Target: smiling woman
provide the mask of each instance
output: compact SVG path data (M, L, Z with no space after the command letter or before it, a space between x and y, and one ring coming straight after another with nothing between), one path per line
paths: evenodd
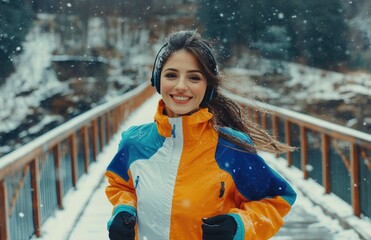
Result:
M275 140L264 131L249 121L244 115L240 106L220 93L221 77L211 46L194 31L183 31L172 34L159 52L155 60L151 81L161 97L155 116L155 122L133 127L123 133L118 152L108 166L106 174L109 184L106 189L107 196L114 208L108 226L110 239L216 239L267 239L273 236L283 224L283 218L290 210L296 198L296 194L288 182L279 175L257 154L256 150L266 150L277 153L292 150L292 148Z

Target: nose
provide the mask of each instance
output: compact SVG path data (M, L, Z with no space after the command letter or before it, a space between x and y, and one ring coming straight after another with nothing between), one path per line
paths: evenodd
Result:
M187 90L187 83L185 78L184 77L180 77L177 82L175 88L177 91L181 91L182 92Z

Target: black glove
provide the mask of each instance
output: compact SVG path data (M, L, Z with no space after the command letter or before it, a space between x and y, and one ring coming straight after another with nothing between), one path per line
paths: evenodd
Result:
M112 240L134 240L135 234L134 226L135 226L136 221L136 217L129 213L125 211L119 213L115 216L109 229L109 239Z
M232 240L234 237L236 233L237 229L237 224L235 220L232 216L228 215L218 215L213 217L205 219L202 219L203 222L202 227L203 232L202 239L205 240Z

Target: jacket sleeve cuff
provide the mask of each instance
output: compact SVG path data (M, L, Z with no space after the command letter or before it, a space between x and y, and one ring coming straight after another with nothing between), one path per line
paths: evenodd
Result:
M244 223L243 222L241 218L238 214L233 213L229 213L228 215L234 218L237 224L237 228L236 233L233 239L234 240L243 240L245 235Z
M131 214L136 217L136 209L134 207L127 205L117 205L119 206L115 207L112 215L107 224L107 229L109 229L112 224L114 218L115 218L118 213L126 211L127 212Z

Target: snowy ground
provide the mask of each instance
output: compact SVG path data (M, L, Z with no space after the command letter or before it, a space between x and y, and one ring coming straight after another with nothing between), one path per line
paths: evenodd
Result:
M110 216L111 212L111 206L104 194L105 180L102 181L106 167L116 152L118 143L120 139L120 134L116 134L109 144L99 156L97 163L93 164L89 170L89 174L83 177L78 183L77 190L69 192L64 200L65 209L57 212L54 217L48 220L42 227L42 231L43 237L38 239L53 240L102 239L108 239L107 234L106 223ZM286 169L286 162L282 159L277 160L271 154L261 153L270 165L286 177L293 185L298 192L298 199L293 208L300 208L313 214L318 220L317 224L327 229L334 235L334 239L346 239L355 240L360 239L353 229L344 229L339 221L330 217L319 207L313 204L312 200L320 204L335 215L342 217L344 221L359 231L362 231L366 239L371 239L371 222L367 219L359 219L353 216L349 206L333 195L323 195L323 189L317 184L312 181L304 181L301 172L294 169ZM153 117L159 97L157 94L146 102L136 111L132 114L122 127L120 131L124 130L130 126L153 121ZM287 216L293 218L301 216ZM275 239L288 239L278 237ZM301 193L302 189L306 194Z

